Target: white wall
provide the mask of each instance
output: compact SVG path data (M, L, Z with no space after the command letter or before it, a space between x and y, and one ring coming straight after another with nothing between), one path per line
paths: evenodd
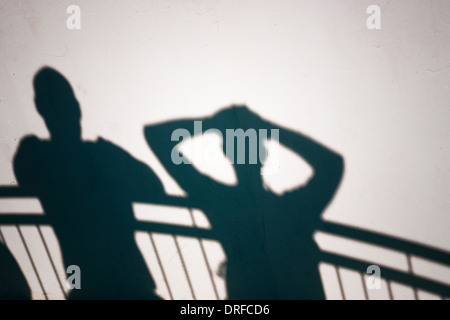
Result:
M107 138L150 165L162 179L168 192L179 193L178 188L162 169L145 143L142 132L144 125L169 119L207 115L231 103L244 103L264 117L307 134L343 155L346 165L344 180L334 200L324 215L327 220L387 234L450 251L450 188L450 89L450 3L446 1L401 0L395 1L376 0L208 1L53 1L41 0L29 1L3 0L0 5L0 185L16 185L11 162L21 137L31 133L46 138L48 133L33 104L32 77L41 66L48 65L60 71L70 81L81 104L83 135L85 139ZM381 30L368 30L366 7L375 3L381 7ZM81 30L68 30L66 9L71 3L81 7ZM292 185L300 177L282 172L286 185Z

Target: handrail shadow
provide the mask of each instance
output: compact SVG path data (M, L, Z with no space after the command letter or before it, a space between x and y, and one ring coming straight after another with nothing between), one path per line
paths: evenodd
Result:
M316 231L350 239L372 245L401 252L407 256L409 261L410 257L417 256L441 264L450 269L450 253L442 250L418 243L379 233L338 224L323 220L321 225ZM450 297L450 286L439 281L416 275L411 269L407 272L403 272L388 266L383 266L383 278L389 281L395 281L417 289L422 289L436 294L442 297ZM213 230L190 227L170 225L162 223L144 222L135 220L134 227L136 231L155 232L177 236L183 236L201 239L217 240ZM350 257L327 251L320 251L320 261L355 270L364 273L368 265L367 261L361 260L354 257ZM51 221L45 215L33 215L25 213L21 214L0 214L0 225L51 225ZM151 204L194 209L201 206L191 199L171 196L165 196L154 200ZM33 195L25 193L18 187L0 187L0 198L14 198L33 197Z

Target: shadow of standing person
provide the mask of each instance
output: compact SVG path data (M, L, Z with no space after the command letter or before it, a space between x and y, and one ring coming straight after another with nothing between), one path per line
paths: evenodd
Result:
M65 268L71 265L78 265L81 271L81 289L73 289L70 294L70 299L158 299L154 292L155 284L136 245L134 235L134 218L132 208L132 201L151 201L164 194L162 184L151 169L117 146L101 138L94 142L83 141L81 137L81 110L70 85L63 75L53 69L46 67L38 71L34 78L35 103L38 112L43 118L50 133L50 140L42 140L34 136L24 137L14 158L14 170L20 187L25 191L38 197L54 229L60 243Z
M202 209L210 221L213 233L223 246L226 256L226 280L229 299L325 299L318 268L319 258L319 250L313 239L313 233L321 224L320 215L332 198L339 185L343 170L343 160L341 156L300 133L275 125L262 119L244 106L234 106L222 110L209 118L179 120L152 125L145 127L145 136L150 146L167 170L186 192L193 206ZM229 157L227 146L230 142L226 133L231 129L236 133L240 128L247 133L253 129L258 133L265 128L269 133L273 129L279 129L279 142L307 161L314 168L314 175L307 185L280 196L273 193L265 187L261 176L262 162L260 158L250 164L250 136L244 137L248 143L246 148L237 148L241 142L234 143L234 152L230 159L239 183L235 186L229 186L219 183L200 173L189 163L175 163L173 157L174 153L181 159L186 159L177 148L178 142L177 138L193 136L211 129L217 129L223 137L223 152ZM265 154L264 146L258 143L259 137L252 142L258 146L252 150L258 154ZM195 132L194 121L202 121L202 132ZM240 156L247 160L239 164ZM177 137L177 132L184 134Z

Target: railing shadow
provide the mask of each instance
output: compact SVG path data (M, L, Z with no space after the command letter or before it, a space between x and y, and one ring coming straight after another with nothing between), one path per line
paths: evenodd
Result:
M411 261L413 257L420 258L450 270L450 253L445 251L418 243L370 231L323 221L321 225L315 232L326 234L335 237L348 239L352 241L393 251L403 254L406 258L408 266L405 270L394 266L380 264L375 258L361 258L326 249L320 251L320 261L335 266L355 270L362 275L366 274L367 267L371 264L376 264L380 266L382 271L382 277L387 283L396 282L413 288L417 300L417 290L423 290L435 294L442 298L450 297L450 279L443 281L432 274L420 274L414 270ZM136 231L165 234L173 236L184 236L198 239L217 240L213 230L191 227L172 225L164 223L144 222L136 220L134 226ZM29 214L25 212L10 214L4 213L0 214L0 226L9 225L19 226L26 225L51 225L51 221L44 215ZM158 198L153 204L171 207L195 209L201 207L189 199L184 198L167 196ZM25 194L19 187L0 187L0 199L34 197L30 194ZM189 283L193 298L196 297L182 259L185 276ZM35 272L38 278L39 274L33 262L32 254L27 250L28 257L32 263ZM215 298L219 297L209 268L210 275L206 275L213 284L215 292ZM341 294L345 298L342 286L341 279L339 279ZM364 283L365 299L368 299L367 289ZM45 285L39 280L43 292L45 293ZM53 271L57 274L57 269L53 262ZM170 287L166 278L166 282L171 298ZM395 298L389 289L389 295L391 299ZM60 285L63 291L64 285L60 279ZM207 262L206 254L203 248L204 258ZM0 239L4 238L0 229ZM50 255L47 247L46 252ZM41 235L44 245L45 241Z

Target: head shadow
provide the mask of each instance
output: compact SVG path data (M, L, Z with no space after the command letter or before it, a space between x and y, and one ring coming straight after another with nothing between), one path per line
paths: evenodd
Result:
M53 141L65 141L68 143L81 142L81 109L70 84L64 76L56 70L49 67L42 67L36 74L33 80L34 98L36 109L43 119Z

